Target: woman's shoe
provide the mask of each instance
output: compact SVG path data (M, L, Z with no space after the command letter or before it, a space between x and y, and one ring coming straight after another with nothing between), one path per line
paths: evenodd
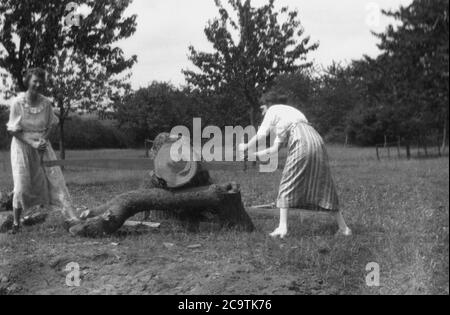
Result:
M288 232L287 229L281 228L277 228L274 232L269 235L273 238L275 238L280 237L278 238L283 239L287 236Z
M339 229L337 233L336 232L336 236L340 236L349 237L353 235L353 234L350 228L345 228L347 229Z

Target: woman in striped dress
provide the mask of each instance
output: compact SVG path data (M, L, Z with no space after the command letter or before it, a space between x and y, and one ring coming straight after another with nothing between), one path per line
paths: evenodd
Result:
M255 147L259 140L264 140L272 131L276 136L273 146L266 150L255 153L256 157L261 159L271 155L277 154L282 144L288 143L288 155L279 190L277 205L280 210L280 225L270 236L284 238L288 233L288 213L290 209L298 209L330 212L335 218L339 227L338 234L349 236L353 234L346 224L339 206L339 200L329 165L328 155L323 141L320 135L308 122L305 116L298 109L285 105L261 106L264 118L263 122L256 136L247 143L240 146L240 152L249 151L249 148Z

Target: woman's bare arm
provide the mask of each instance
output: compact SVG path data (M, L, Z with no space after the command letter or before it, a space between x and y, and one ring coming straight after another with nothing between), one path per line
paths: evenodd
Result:
M33 146L32 142L25 138L23 132L21 131L11 131L9 132L11 136L21 141L22 142L27 144L33 147Z
M250 148L255 148L255 150L256 150L258 142L265 139L266 137L267 136L262 134L258 134L252 138L246 145L245 150L248 150Z
M259 159L263 159L266 157L268 157L278 153L280 149L280 142L278 142L276 141L273 145L273 146L265 150L255 153L255 154Z
M10 131L11 136L28 145L37 150L41 151L45 151L47 145L39 141L33 141L24 137L24 135L22 131Z

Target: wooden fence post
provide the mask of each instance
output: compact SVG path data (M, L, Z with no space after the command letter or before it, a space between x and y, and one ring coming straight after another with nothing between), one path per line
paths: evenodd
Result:
M380 158L379 151L379 147L380 146L376 145L376 152L378 161L382 160Z

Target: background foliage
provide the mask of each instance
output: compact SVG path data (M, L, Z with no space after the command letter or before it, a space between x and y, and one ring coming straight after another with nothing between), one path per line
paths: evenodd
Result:
M188 85L183 87L176 87L166 82L155 82L136 91L128 90L126 85L115 85L122 88L122 97L116 97L111 105L114 110L110 115L128 141L110 141L119 145L142 146L145 139L153 139L159 132L168 132L173 126L180 125L191 127L193 117L201 117L204 126L212 124L218 126L259 124L261 118L257 114L249 115L249 111L266 102L288 103L302 110L327 141L360 145L373 145L401 138L404 143L426 140L444 145L448 143L449 47L449 4L447 0L414 0L412 4L384 14L392 18L392 24L382 33L373 35L379 39L380 55L374 58L364 57L346 64L336 62L324 69L307 61L308 53L317 48L304 33L297 13L286 8L279 11L275 10L273 1L260 8L253 8L250 1L228 1L228 8L217 0L218 16L205 27L205 35L213 45L215 51L209 53L197 51L194 47L189 47L189 56L198 71L184 71ZM92 99L95 108L102 104L93 96L100 85L101 80L97 77L84 90L88 99ZM74 135L81 135L78 130L67 131L71 143L83 143L80 139L74 140ZM283 57L289 57L286 64L261 62ZM0 135L4 130L5 110L0 110ZM285 17L286 25L273 19L279 15ZM90 82L88 70L86 76L80 76L84 81ZM2 133L0 144L4 146L5 138ZM272 41L279 43L272 46L267 43ZM259 28L249 27L257 22ZM114 88L109 85L108 90L114 92ZM97 72L104 77L104 70ZM96 132L94 127L85 129ZM91 142L86 140L87 146L91 147ZM71 125L82 122L75 120ZM267 76L260 75L264 70Z

